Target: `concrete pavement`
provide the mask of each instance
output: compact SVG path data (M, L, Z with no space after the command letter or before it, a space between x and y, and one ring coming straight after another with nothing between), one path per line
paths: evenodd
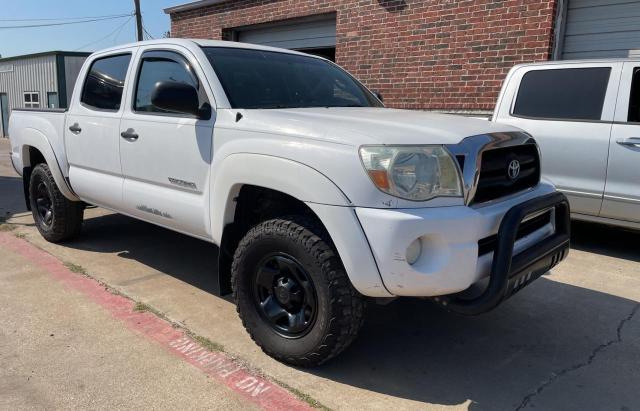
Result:
M31 216L14 200L21 197L19 178L6 174L0 182L0 207L10 208L12 231L64 261L80 265L92 276L136 300L152 306L172 320L224 347L226 352L245 361L252 367L333 409L546 409L640 409L640 371L640 318L637 314L640 297L640 234L589 224L574 224L573 249L568 259L547 276L535 282L494 312L476 318L464 318L445 313L426 301L409 299L397 301L387 306L370 306L360 338L336 360L315 370L300 370L277 363L263 354L246 335L229 300L211 295L217 250L210 244L96 208L87 210L83 234L75 241L60 245L46 243L32 225ZM136 353L139 348L132 346L129 352ZM18 291L29 294L28 286Z
M222 385L212 383L209 377L179 358L163 351L161 347L129 330L83 294L69 289L31 261L2 246L0 250L0 344L0 409L180 409L223 409L234 410L258 408Z

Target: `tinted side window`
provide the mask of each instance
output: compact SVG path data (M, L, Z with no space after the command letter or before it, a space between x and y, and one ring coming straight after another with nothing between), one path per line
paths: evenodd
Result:
M629 105L628 122L640 122L640 68L635 68L634 70L631 87L631 91Z
M105 110L112 110L116 111L120 108L125 80L127 71L131 57L131 54L106 57L94 61L91 66L84 85L81 98L81 102L89 106Z
M611 68L604 67L602 68L587 68L540 70L530 71L523 76L518 93L513 113L515 115L537 118L588 120L600 120L601 116Z
M143 55L136 88L134 106L134 111L166 113L170 113L169 111L154 106L151 101L151 96L157 82L164 81L172 81L191 85L198 89L199 85L196 77L187 61L178 54L169 52L150 52Z

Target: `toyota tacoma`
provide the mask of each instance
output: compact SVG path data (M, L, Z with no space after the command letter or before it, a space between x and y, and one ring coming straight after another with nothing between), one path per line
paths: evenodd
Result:
M205 40L165 39L120 46L91 54L81 70L68 109L14 109L10 118L11 162L23 178L25 198L41 235L50 242L68 241L80 233L86 204L95 205L207 241L219 247L218 266L211 269L221 295L233 293L240 318L249 334L266 353L288 364L312 367L336 356L354 340L362 324L366 300L383 302L398 297L427 297L451 312L472 316L491 310L560 262L569 249L569 206L564 196L540 178L540 152L533 137L513 126L433 113L385 108L379 96L331 61L299 52L247 44Z

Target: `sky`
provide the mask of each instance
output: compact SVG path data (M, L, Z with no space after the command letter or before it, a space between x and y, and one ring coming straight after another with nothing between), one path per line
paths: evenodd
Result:
M134 0L0 0L0 56L5 57L55 50L72 51L93 51L135 41L136 33L135 18L122 17L98 21L49 27L13 28L4 28L9 26L22 25L54 24L66 22L68 18L112 16L133 13L134 7ZM153 38L161 38L170 28L169 16L163 13L164 8L188 2L188 0L140 0L144 26ZM34 19L50 19L40 21Z

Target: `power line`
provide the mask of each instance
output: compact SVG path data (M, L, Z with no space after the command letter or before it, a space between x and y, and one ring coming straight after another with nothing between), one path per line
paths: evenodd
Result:
M150 33L147 29L143 22L142 26L143 30L143 32L147 35L149 39L154 39L156 38L152 35Z
M59 21L74 20L97 19L115 17L122 16L122 14L116 14L118 15L113 15L91 16L77 17L55 18L39 18L17 19L14 18L10 19L0 19L0 22L17 22L40 21Z
M117 43L118 39L122 32L124 28L133 18L133 16L131 16L124 24L120 26L119 30L117 32L113 37L113 42L114 44Z
M126 25L127 24L133 19L133 15L129 15L129 18L122 24L116 27L115 29L105 36L99 39L86 44L74 50L75 51L77 51L85 48L86 47L96 44L103 41L113 35L117 32L119 36L119 34Z
M29 25L2 26L0 26L0 29L9 29L32 28L57 26L85 23L100 21L104 21L123 18L131 16L133 14L124 14L122 15L115 15L117 16L98 18L85 20L68 22L58 23L37 24Z

